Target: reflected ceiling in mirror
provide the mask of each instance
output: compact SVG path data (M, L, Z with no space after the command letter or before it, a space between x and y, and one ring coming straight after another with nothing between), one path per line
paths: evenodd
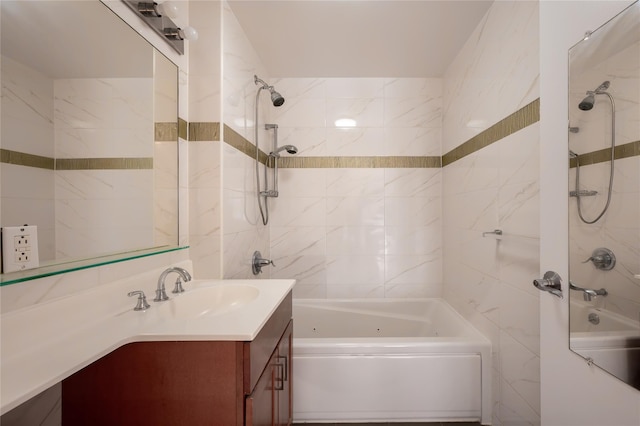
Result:
M1 5L2 103L1 152L0 227L36 225L40 268L23 271L10 256L3 256L3 273L0 277L2 285L42 276L176 249L178 241L178 114L178 71L176 66L103 4L98 1L18 1L2 0Z
M570 298L570 349L619 379L640 390L640 271L640 2L635 2L571 49L569 53L569 144L570 154L569 187L571 191L569 203L569 251L571 291Z

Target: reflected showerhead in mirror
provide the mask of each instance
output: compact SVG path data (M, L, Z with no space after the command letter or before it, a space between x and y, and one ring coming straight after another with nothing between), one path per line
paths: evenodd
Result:
M609 81L605 81L593 91L586 91L587 96L579 103L578 108L584 111L588 111L592 109L595 103L595 95L600 94L604 94L607 89L611 86Z
M285 100L283 96L279 92L275 91L274 87L268 84L263 80L254 75L254 83L257 85L261 84L262 86L259 90L265 89L270 91L272 104L276 107L279 107L284 104Z

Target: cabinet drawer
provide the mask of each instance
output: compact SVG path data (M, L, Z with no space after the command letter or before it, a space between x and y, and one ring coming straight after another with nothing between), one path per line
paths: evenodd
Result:
M274 351L288 324L292 317L292 294L290 291L277 309L267 322L254 340L250 342L244 342L243 349L244 378L243 387L245 395L250 394L255 387L259 378L267 366L270 358Z

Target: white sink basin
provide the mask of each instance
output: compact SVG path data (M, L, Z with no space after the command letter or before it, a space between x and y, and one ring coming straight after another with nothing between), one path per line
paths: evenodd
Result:
M201 317L207 315L215 315L228 312L243 306L257 298L260 293L259 289L251 285L239 284L225 284L209 287L204 287L187 290L183 293L178 295L171 294L169 300L156 305L164 314L168 314L172 319L189 319Z

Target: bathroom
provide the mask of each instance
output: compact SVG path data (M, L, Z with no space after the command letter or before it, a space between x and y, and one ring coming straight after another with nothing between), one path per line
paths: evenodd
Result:
M198 30L199 40L186 43L186 55L176 55L157 35L138 24L131 24L180 68L180 118L188 123L190 135L179 140L179 244L190 248L127 262L126 268L95 268L47 279L53 291L38 288L38 280L2 287L2 310L13 309L79 290L86 280L104 284L128 274L136 274L191 259L195 278L253 278L250 262L255 249L274 261L259 278L295 278L294 298L409 298L442 297L491 341L493 360L492 381L493 425L640 424L639 393L583 362L568 349L567 307L560 300L539 292L530 282L551 268L568 277L566 222L568 204L562 183L566 181L566 146L557 142L566 136L567 52L587 30L597 28L632 2L490 2L443 73L433 77L368 75L290 77L270 69L240 21L249 6L243 2L190 1L183 19ZM281 108L261 103L262 119L278 124L278 145L296 145L298 154L283 154L279 177L279 198L270 201L270 225L261 224L256 202L253 152L242 151L239 139L253 140L255 74L276 88L287 99ZM45 397L44 420L30 420L23 424L59 424L59 395L55 388ZM466 143L498 122L511 129L488 142ZM351 113L359 124L355 130L330 127L341 112ZM261 147L266 153L274 133L265 129L259 133ZM344 157L347 167L332 167L323 157ZM136 22L124 7L113 6L126 21ZM496 229L504 230L503 240L482 233ZM315 165L305 167L300 159L321 157ZM417 167L406 156L427 159Z

